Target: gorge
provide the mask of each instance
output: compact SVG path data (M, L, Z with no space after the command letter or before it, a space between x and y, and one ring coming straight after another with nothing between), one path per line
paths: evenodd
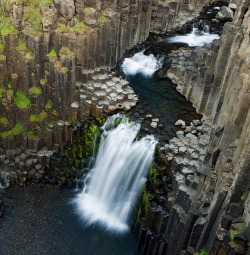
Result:
M143 189L137 205L130 209L133 213L130 229L136 239L138 254L156 255L193 254L250 254L250 180L249 89L250 85L249 0L228 1L198 0L163 1L145 0L83 0L2 0L0 6L0 188L16 195L22 192L22 188L12 187L16 184L23 186L57 184L61 187L75 187L76 183L86 196L85 188L91 190L88 184L84 184L81 177L89 176L90 170L99 161L92 158L100 143L99 130L108 117L122 111L133 121L141 121L141 130L132 146L146 149L142 144L144 135L153 133L159 142L156 147L155 160L150 168L141 166L149 176ZM118 182L112 185L107 178L116 167L107 166L107 171L92 191L100 198L106 194L103 201L112 204L111 189L120 183L130 186L129 173L114 178ZM44 252L34 247L27 251L28 245L19 249L26 254L83 254L84 246L77 251L60 248ZM11 229L11 210L6 207L6 215L1 220L1 240L8 236L7 229ZM200 26L204 31L201 35L209 36L208 32L213 33L214 39L210 44L192 44L199 41L194 35ZM120 247L113 254L136 254L135 248ZM4 212L5 205L12 203L1 194L0 215ZM15 254L7 249L7 243L1 243L0 251L5 255ZM111 254L112 250L102 251L89 249L86 254ZM133 149L129 147L130 157L138 158L139 148L133 154ZM167 42L177 37L181 38L179 45ZM193 39L189 45L182 41L185 35ZM120 76L119 65L122 61L125 75ZM113 239L107 234L100 234L99 239ZM110 163L119 165L119 161L110 159ZM127 152L121 151L119 158L125 156ZM110 154L99 164L104 168L104 163ZM131 163L135 172L140 168ZM105 190L105 184L110 184L109 191ZM115 148L113 142L107 153ZM44 198L51 196L43 190ZM29 241L35 244L39 238ZM126 209L123 203L119 210ZM63 238L58 243L67 243ZM206 21L203 17L207 15L210 19ZM26 201L18 205L25 207ZM137 64L143 59L143 66ZM41 184L27 184L31 181ZM201 22L195 20L200 15ZM117 135L117 142L122 138ZM13 218L13 223L20 221ZM124 198L129 195L118 195ZM128 242L129 247L135 245Z

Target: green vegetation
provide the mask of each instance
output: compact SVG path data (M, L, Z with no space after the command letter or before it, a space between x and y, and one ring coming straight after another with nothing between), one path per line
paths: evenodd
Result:
M35 5L29 5L24 7L24 13L23 17L24 21L28 22L30 24L25 29L28 33L33 34L38 34L42 32L42 22L41 24L42 19L42 15L38 4L33 4Z
M31 104L31 102L28 96L23 92L17 92L15 97L14 98L14 102L17 107L21 109L23 109L28 108Z
M93 8L88 7L83 9L83 13L87 15L91 14L95 12L95 9Z
M74 58L75 56L74 52L72 52L69 48L65 47L63 47L60 49L59 56L65 56L69 58Z
M57 54L55 49L52 49L49 54L46 55L51 58L57 57Z
M107 17L103 16L101 16L97 19L102 23L106 23L107 21Z
M52 109L53 105L51 100L48 100L47 104L45 106L46 111L47 110Z
M24 40L20 39L19 40L19 41L17 49L20 51L27 51L28 49Z
M2 138L10 138L17 135L23 134L25 131L25 130L22 124L18 123L11 129L12 130L6 131L0 134Z
M207 255L210 253L204 249L202 249L198 252L194 253L194 255Z
M156 166L152 165L150 169L149 176L149 180L153 183L151 184L155 184L157 178L159 174L158 175L158 170Z
M6 56L4 55L0 55L0 61L6 61Z
M248 198L249 194L250 191L247 191L243 193L242 198L244 200L246 200Z
M12 100L14 93L12 89L8 89L6 93L6 97L10 100Z
M9 124L9 120L5 117L1 117L3 118L0 118L0 124L6 126Z
M37 86L34 86L29 89L29 94L32 95L37 96L41 94L42 94L42 92L41 88Z
M58 112L54 109L53 108L52 114L56 116L58 116Z
M24 58L27 61L34 60L35 58L35 56L33 52L28 49L24 40L20 39L18 45L17 49L20 51L25 53Z
M65 33L69 32L69 30L70 28L64 24L60 23L57 23L57 26L56 31L60 33Z
M27 136L33 140L38 140L39 138L39 137L35 135L32 131L28 131L30 132L27 132Z
M46 120L48 116L47 112L43 111L41 113L37 114L31 114L30 119L29 118L30 122L35 122L40 123Z
M4 53L3 52L5 49L5 47L2 41L0 39L0 53Z
M0 98L1 98L4 96L2 95L6 93L6 89L2 88L0 88Z
M6 17L2 16L0 19L0 35L4 36L11 35L17 35L18 33L17 29L16 28L12 23L12 19L10 17Z
M85 24L84 23L77 20L75 24L75 26L71 27L70 26L70 31L71 31L77 34L85 34L89 31L89 27Z

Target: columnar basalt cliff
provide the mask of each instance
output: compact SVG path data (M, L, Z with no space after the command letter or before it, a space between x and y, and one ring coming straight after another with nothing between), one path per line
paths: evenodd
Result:
M126 80L117 77L110 71L127 50L146 39L150 32L159 33L168 31L181 25L198 15L204 5L215 2L211 0L202 1L198 0L163 1L139 0L84 0L38 0L2 0L0 6L0 178L6 186L11 181L17 180L22 183L29 179L41 180L48 169L51 156L65 142L72 142L72 125L92 114L96 117L119 109L128 110L136 104L138 98ZM210 45L202 48L184 49L171 53L172 64L166 75L176 83L178 91L191 101L199 113L203 114L202 122L194 121L187 127L180 122L185 130L177 132L177 136L159 150L158 168L152 167L150 172L149 181L143 196L134 227L142 254L155 255L193 254L204 249L203 254L250 254L249 246L250 238L250 171L250 115L249 111L250 97L249 93L250 85L250 54L249 41L250 21L249 0L239 0L236 4L230 3L228 12L235 14L233 21L225 24L221 38Z
M34 157L36 152L44 148L50 154L52 150L57 150L62 141L72 141L71 124L87 116L91 113L97 115L118 109L128 110L134 105L138 99L126 81L118 79L112 74L107 75L111 68L113 68L126 50L146 39L150 31L160 32L181 24L199 13L204 4L210 2L192 1L143 1L139 0L131 1L78 1L42 0L38 1L26 0L8 1L10 0L1 1L0 15L1 19L0 70L1 75L0 94L1 101L0 132L1 137L0 144L2 159L2 173L8 169L7 165L14 166L14 156L19 163L19 157L30 154L31 149ZM23 158L19 167L23 169ZM6 154L6 150L11 150Z
M148 224L147 219L150 212L144 212L137 222L136 230L141 239L141 248L144 254L192 254L199 251L211 254L249 254L250 227L249 220L249 162L249 109L250 101L249 90L250 86L249 59L250 48L249 39L250 20L249 1L240 1L232 22L226 23L221 38L208 47L176 51L171 54L172 60L172 66L166 75L177 83L177 89L193 103L199 113L204 114L201 127L195 122L183 131L177 132L177 138L172 139L162 150L161 158L166 158L168 167L172 169L174 176L173 192L169 195L166 204L172 204L171 211L162 211L162 201L158 199L158 209L154 196L148 209L155 216L154 220L155 224ZM150 226L150 231L146 226Z

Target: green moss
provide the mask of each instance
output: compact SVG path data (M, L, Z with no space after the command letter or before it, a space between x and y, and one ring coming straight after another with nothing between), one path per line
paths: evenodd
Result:
M209 255L209 252L204 249L202 249L198 252L194 253L194 255Z
M0 53L2 53L5 49L5 47L2 41L0 39Z
M57 57L57 54L55 49L52 49L49 54L46 55L51 58Z
M15 97L14 98L14 102L17 107L21 109L23 109L28 108L31 104L31 102L28 96L23 92L17 92Z
M83 13L87 15L91 14L96 10L93 8L88 7L83 9Z
M243 193L242 198L244 200L246 200L248 198L249 194L250 191L247 191Z
M82 22L76 21L75 26L70 28L70 32L71 31L77 34L85 34L89 31L89 27L85 24Z
M13 133L10 131L6 131L2 133L0 133L1 137L7 139L5 138L9 138L13 137Z
M237 252L241 252L239 253L245 252L245 246L244 248L241 244L234 241L231 241L229 244L231 248L232 248Z
M103 16L101 16L97 19L102 23L106 23L107 21L107 17Z
M56 31L60 33L68 33L70 28L64 24L60 23L57 23L57 26Z
M0 35L4 36L11 35L17 35L18 33L17 29L16 28L12 23L12 19L9 17L1 17L0 22Z
M27 131L27 136L33 140L37 140L40 138L31 131L29 131L28 133Z
M12 87L12 85L10 81L7 86L10 90Z
M66 47L62 47L60 50L59 55L61 56L65 56L69 58L74 58L75 57L75 53L70 50L70 49Z
M12 130L13 135L17 135L21 134L25 132L25 130L22 124L18 123L17 123Z
M159 174L158 175L158 170L156 166L152 165L154 166L151 166L149 173L149 180L152 182L153 186L156 182L157 178Z
M30 26L28 26L25 28L26 32L30 33L31 34L37 34L42 32L42 22L41 24L42 19L42 15L40 11L40 9L36 4L34 5L30 4L32 5L25 6L24 11L23 19L27 22L28 22Z
M48 110L52 108L53 106L51 99L50 101L49 99L46 105L45 104L45 109Z
M37 96L42 94L42 92L41 88L37 86L34 86L29 89L29 94L32 95Z
M17 49L20 51L27 51L28 49L24 40L20 39L19 40L19 41Z
M5 55L1 55L0 53L0 61L6 61L6 56Z
M50 5L54 4L54 1L52 0L41 0L40 3L40 7L46 5Z
M54 109L53 108L52 114L56 116L58 116L58 112Z
M3 118L0 118L0 124L6 126L9 124L9 120L5 117L1 117Z
M35 56L33 52L30 51L26 53L24 57L25 60L28 61L36 59L35 58Z
M7 98L10 100L12 100L14 93L12 89L8 89L6 93Z
M40 123L46 120L48 116L47 112L43 111L41 113L37 114L31 114L30 119L29 118L30 122L35 122Z
M11 129L12 130L6 131L0 134L2 138L10 138L17 135L23 134L25 131L25 130L22 124L18 123Z
M6 92L6 89L2 88L0 88L0 97L1 99Z

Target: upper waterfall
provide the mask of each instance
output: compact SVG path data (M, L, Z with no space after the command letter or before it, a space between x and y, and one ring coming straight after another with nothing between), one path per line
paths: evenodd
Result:
M146 136L140 140L135 140L140 128L140 123L131 122L125 117L118 114L108 118L103 127L103 132L98 153L94 167L85 180L85 187L75 200L78 213L87 225L95 223L100 223L104 227L115 232L123 232L129 229L128 223L131 211L135 203L141 188L145 182L148 171L153 159L155 147L157 142L153 136ZM119 126L116 124L120 122Z
M168 43L184 43L191 47L199 46L203 46L212 42L213 40L218 39L221 37L217 34L209 34L211 33L207 32L208 28L204 29L207 31L201 31L197 29L199 28L193 28L192 32L188 34L185 35L181 35L168 38L165 41Z
M157 70L162 66L162 59L158 60L155 58L153 54L147 55L144 54L144 51L142 51L135 54L135 55L130 58L125 58L123 63L121 67L122 67L123 72L127 75L134 75L137 73L141 73L146 76L151 76Z

